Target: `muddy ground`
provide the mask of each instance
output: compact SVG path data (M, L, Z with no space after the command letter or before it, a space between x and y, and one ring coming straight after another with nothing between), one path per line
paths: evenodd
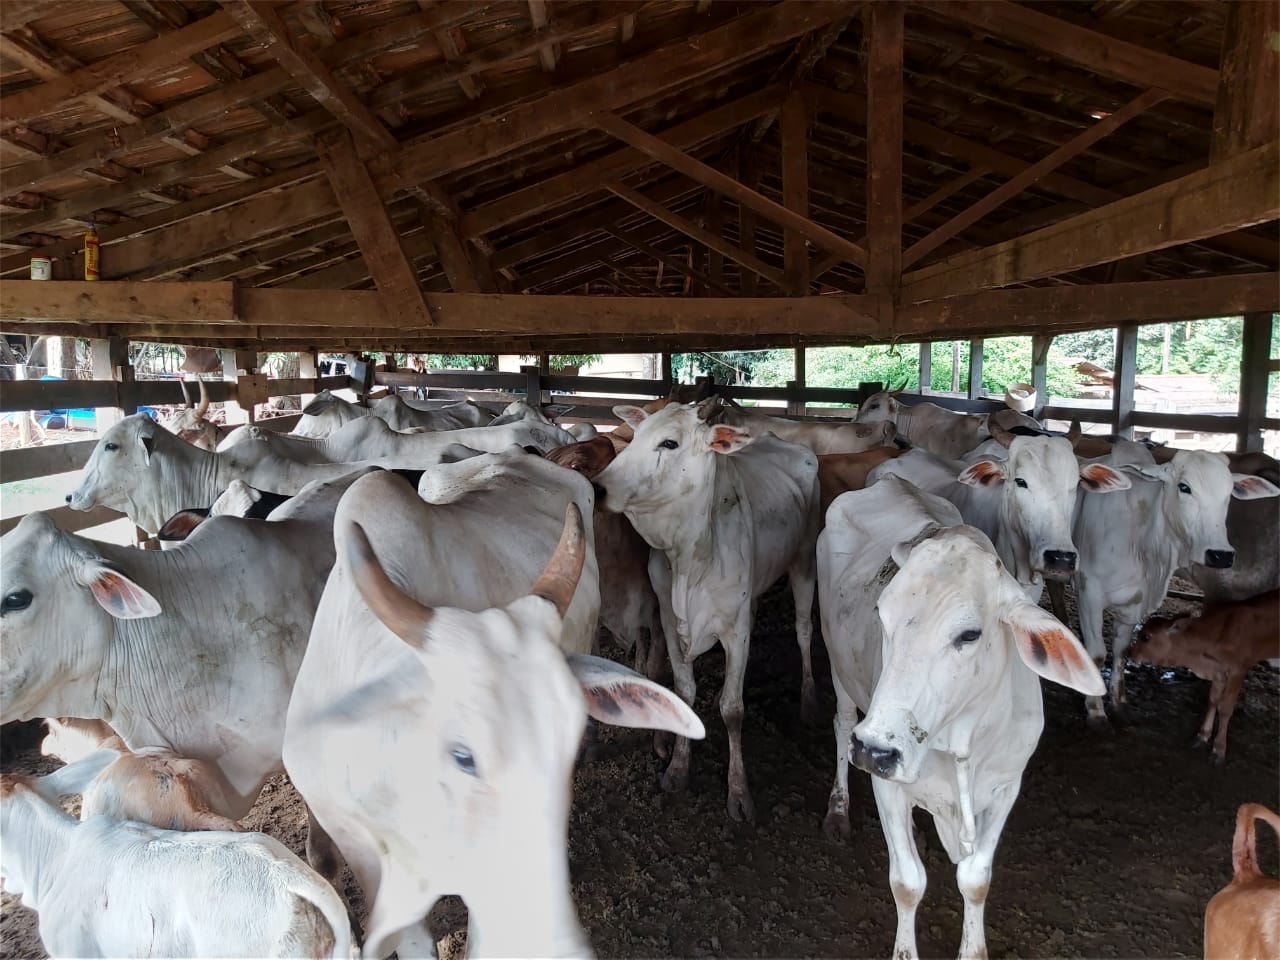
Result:
M642 732L605 730L595 760L578 769L570 831L571 866L579 915L598 954L604 957L853 957L889 955L894 940L895 912L887 881L887 857L867 777L851 772L852 838L841 846L824 840L821 829L835 758L830 722L807 728L799 718L799 658L794 646L789 591L775 589L761 605L747 681L744 747L758 816L755 826L734 825L725 818L725 738L716 703L723 661L717 652L698 660L698 710L708 726L708 740L695 746L691 788L685 796L666 796L657 785L663 766ZM992 957L1065 956L1108 957L1200 956L1204 904L1230 877L1230 844L1237 805L1250 800L1280 808L1280 680L1269 667L1254 668L1232 723L1228 761L1222 770L1188 747L1203 713L1208 685L1185 672L1129 667L1130 712L1112 737L1087 732L1080 696L1045 683L1046 728L998 850L986 919ZM962 904L947 857L927 826L928 847L922 853L931 885L918 914L919 945L924 956L955 956L960 938ZM305 823L298 797L283 777L271 782L246 821L302 853ZM5 895L0 920L0 957L43 958L31 914ZM466 914L456 899L445 899L432 913L444 957L461 955ZM835 712L824 648L814 643L825 718ZM38 752L28 750L5 765L27 772L40 766ZM1275 843L1261 830L1264 868L1275 870ZM345 892L361 917L365 907L348 874ZM1170 600L1169 609L1186 610L1190 605Z

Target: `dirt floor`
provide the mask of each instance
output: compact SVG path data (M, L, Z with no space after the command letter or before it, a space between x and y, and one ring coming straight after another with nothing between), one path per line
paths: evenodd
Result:
M789 592L775 589L761 606L746 689L745 754L758 817L755 826L734 825L725 818L725 738L716 703L723 662L716 652L698 661L698 710L708 726L708 741L695 745L692 784L686 796L668 796L657 785L663 767L644 732L605 730L594 760L579 767L569 841L575 902L592 944L602 957L858 957L890 954L896 916L887 880L887 857L867 776L851 773L852 838L842 846L824 840L821 829L835 759L830 723L806 728L799 718L799 658L794 646ZM1230 879L1230 846L1236 808L1244 800L1280 807L1280 679L1266 666L1253 670L1232 723L1228 762L1219 770L1188 746L1202 716L1208 685L1185 672L1129 667L1130 712L1112 737L1086 731L1080 696L1045 683L1046 728L999 848L986 917L991 956L1199 957L1204 903ZM954 956L959 946L962 905L951 864L928 826L924 860L931 884L918 916L919 944L924 956ZM297 795L282 777L270 783L245 823L302 852L305 822ZM43 958L31 914L5 895L0 920L0 957ZM432 912L443 958L462 955L466 914L457 899L445 899ZM826 718L835 711L824 650L817 642L814 656ZM4 765L6 769L32 771L41 764L37 751L27 750ZM1264 868L1275 871L1274 841L1261 831ZM345 893L361 917L365 907L349 877Z

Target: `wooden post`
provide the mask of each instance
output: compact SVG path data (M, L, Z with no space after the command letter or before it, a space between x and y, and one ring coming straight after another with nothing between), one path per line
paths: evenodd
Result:
M809 215L808 153L807 146L808 110L803 94L797 89L788 95L781 112L781 161L784 205L790 210L807 219ZM784 229L784 269L790 295L803 297L809 289L809 260L805 237L794 229Z
M1035 406L1032 412L1034 418L1039 419L1042 409L1048 404L1047 379L1047 359L1053 339L1052 335L1043 336L1039 335L1032 335L1032 385L1036 395Z
M1247 0L1234 0L1225 5L1225 18L1217 94L1212 127L1210 162L1214 163L1280 137L1280 120L1274 107L1275 90L1280 86L1280 7L1273 2Z
M92 377L96 380L110 380L118 383L122 381L125 369L132 373L128 360L128 340L118 337L90 340L90 356ZM100 434L120 420L125 413L120 406L95 408L95 421L97 430Z
M319 351L312 350L310 351L300 351L299 356L299 377L315 380L319 375ZM315 398L315 391L302 393L300 400L303 409Z
M1137 341L1138 327L1133 324L1120 327L1117 332L1113 380L1112 419L1113 432L1118 436L1132 440L1133 430L1132 416L1134 408L1134 395L1136 380Z
M919 346L919 365L918 386L920 395L927 395L931 393L932 371L932 342L922 342Z
M794 351L794 379L787 384L788 391L797 394L796 396L789 396L787 402L787 415L802 416L807 412L807 402L798 394L804 390L806 385L805 347L796 347Z
M526 403L539 409L542 402L541 377L541 371L538 365L522 365L519 372L526 377Z
M1251 313L1244 317L1239 405L1240 426L1237 449L1243 452L1263 451L1262 422L1266 415L1267 393L1270 371L1270 355L1272 344L1272 318L1270 313Z
M673 388L675 380L671 353L665 352L661 354L661 378L663 385L664 393L669 394Z
M982 338L970 339L968 398L972 400L983 398L983 346L984 342Z
M256 353L252 351L222 350L223 374L224 381L237 383L237 400L227 400L224 406L225 414L225 421L228 425L252 423L254 419L254 393L252 388L246 390L247 383L242 384L241 380L248 381L253 377L257 360Z

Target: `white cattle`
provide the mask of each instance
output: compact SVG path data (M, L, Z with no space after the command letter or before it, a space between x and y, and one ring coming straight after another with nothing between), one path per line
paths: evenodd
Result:
M371 416L372 412L368 406L351 402L335 395L327 389L321 391L304 407L299 422L290 433L295 436L321 439L347 422Z
M325 590L285 724L285 763L290 776L341 850L370 903L364 957L435 955L424 918L437 896L460 894L470 911L470 956L578 957L590 952L570 899L566 841L572 767L588 713L604 722L673 730L687 736L703 736L698 718L670 692L606 660L564 653L582 640L564 635L564 618L595 586L589 535L580 518L591 500L587 481L550 463L524 456L528 466L562 492L554 499L563 519L558 543L524 515L544 516L551 495L514 484L460 497L450 505L425 504L386 476L370 476L355 484L339 508L335 529L340 558ZM498 459L489 454L455 465L461 467Z
M163 746L181 757L203 761L217 773L223 799L214 812L236 819L246 814L267 778L280 770L284 714L323 586L333 561L332 517L348 481L309 488L265 521L216 517L202 524L180 548L162 553L96 542L58 530L46 513L31 513L0 540L0 608L3 618L4 656L0 661L0 723L39 717L70 716L107 721L130 750Z
M855 421L861 423L888 421L896 424L898 432L909 439L912 444L946 459L957 459L991 436L989 425L992 420L1006 429L1022 426L1037 431L1041 430L1040 424L1032 418L1010 409L997 411L991 414L969 414L953 411L933 403L921 402L909 405L897 400L902 389L878 392L869 397L858 408Z
M1180 449L1168 463L1158 464L1143 445L1120 439L1104 462L1129 472L1134 479L1131 489L1107 497L1085 494L1077 507L1073 533L1081 557L1075 580L1081 635L1090 654L1101 665L1106 655L1103 625L1104 611L1111 610L1114 618L1113 663L1109 686L1113 705L1123 704L1125 656L1135 628L1162 604L1174 571L1201 563L1210 568L1231 567L1235 553L1227 537L1226 518L1231 497L1246 500L1278 496L1280 489L1261 477L1232 473L1223 454ZM1107 724L1101 696L1086 700L1088 720L1097 727Z
M829 833L848 833L848 760L869 772L890 858L890 884L898 911L894 958L916 957L915 911L925 891L926 875L914 842L911 812L916 805L930 811L945 850L957 868L957 883L965 902L960 957L986 957L984 910L996 846L1044 724L1038 675L1086 693L1101 693L1103 681L1074 636L1053 617L1025 599L1019 584L1005 571L987 537L962 522L954 506L893 476L863 490L844 493L829 508L817 552L820 609L838 702L836 721L836 773L825 826ZM866 715L857 726L857 709Z
M61 957L352 957L353 949L346 909L335 890L277 841L260 833L178 832L100 815L80 823L61 809L58 797L82 792L117 753L105 749L43 778L0 774L0 827L5 839L0 858L5 889L39 914L39 932L46 951Z
M1071 530L1077 487L1100 494L1129 488L1129 476L1101 463L1078 463L1068 440L1061 438L1016 436L1007 449L994 443L989 451L981 447L964 462L948 461L922 450L912 450L871 470L867 479L867 486L886 476L899 476L923 490L943 497L956 505L965 522L980 529L994 544L999 556L1033 602L1038 602L1046 578L1066 579L1075 571L1078 557Z
M41 754L59 759L64 763L73 763L91 754L118 737L109 725L102 721L63 717L45 719L46 734L41 744Z
M235 479L241 479L254 488L295 495L309 483L337 480L371 465L362 463L302 464L259 451L243 455L237 452L212 453L196 448L167 432L141 413L117 422L100 438L82 473L80 483L66 499L73 509L86 511L101 505L124 512L132 522L153 536L171 516L186 508L210 506Z
M292 462L309 463L373 462L386 466L422 468L439 462L442 450L455 443L486 452L501 452L513 445L535 447L542 453L574 440L573 436L553 424L523 420L492 426L433 431L398 432L378 418L368 418L343 425L325 438L317 440L279 434L251 427L239 431L224 448L225 453L238 455L242 461L269 454Z
M784 573L789 574L795 603L797 639L803 662L802 702L807 716L817 711L810 657L814 581L813 546L819 527L817 461L811 450L770 436L753 437L739 427L712 421L722 412L714 399L701 405L671 403L651 416L640 407L618 406L614 412L634 429L634 439L596 479L604 510L624 513L656 553L650 565L650 576L662 605L662 622L678 691L688 704L694 703L693 659L720 643L727 659L720 708L729 735L728 812L733 819L754 817L741 748L742 692L756 599ZM690 759L689 742L678 739L663 781L664 789L681 790L687 785Z
M485 426L494 419L493 413L469 400L432 408L419 407L397 394L393 393L370 403L371 415L385 421L393 430L402 431L417 428L431 431L450 430Z
M198 405L194 405L188 400L184 407L173 416L163 421L164 428L197 447L211 451L215 450L222 439L230 432L230 428L216 424L206 418L209 405L208 390L204 380L198 380L200 399ZM186 381L180 381L184 395L187 398Z
M862 452L875 447L893 445L897 429L892 422L868 423L845 422L837 423L825 423L793 420L769 415L745 408L738 407L726 416L726 421L745 428L753 436L771 433L779 439L807 447L817 455L849 454Z

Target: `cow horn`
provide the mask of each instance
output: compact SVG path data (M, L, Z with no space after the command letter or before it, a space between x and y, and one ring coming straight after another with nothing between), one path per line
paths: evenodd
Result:
M184 380L179 380L180 387L184 400L183 406L187 409L192 409L194 405L190 397L186 381Z
M570 502L566 511L565 524L558 544L546 566L532 587L530 593L548 600L554 604L561 618L563 618L573 598L585 560L585 536L582 515L576 503Z
M198 406L195 409L195 414L198 419L204 418L209 408L210 401L206 384L204 380L198 380L199 385L200 399Z
M1079 419L1073 419L1065 438L1071 442L1073 449L1082 436L1082 429Z
M346 530L346 558L357 587L365 602L384 625L412 647L422 650L426 641L426 633L435 612L406 594L390 579L376 557L365 531L358 523L350 522Z

